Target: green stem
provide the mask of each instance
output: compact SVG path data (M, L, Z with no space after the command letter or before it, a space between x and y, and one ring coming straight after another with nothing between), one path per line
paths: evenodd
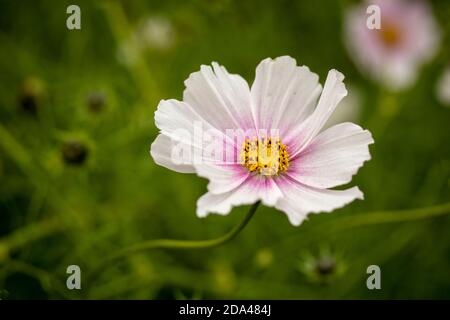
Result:
M418 220L445 215L450 213L450 203L447 203L429 207L399 210L381 211L358 215L347 216L343 217L339 220L339 225L341 229L345 229L370 225L386 223L402 222Z
M218 238L206 240L186 240L160 239L150 240L132 245L119 251L103 261L95 270L99 270L103 266L111 262L130 255L152 249L203 249L215 247L223 244L233 239L244 229L255 213L261 201L259 201L252 205L243 220L226 234Z
M51 273L22 261L8 259L6 265L0 271L0 281L4 281L5 277L12 273L17 272L23 273L39 281L41 285L45 290L46 292L53 293L57 294L66 299L70 298L67 294L68 290L62 283L65 281L56 277Z
M46 220L34 224L30 224L18 230L3 238L0 238L0 264L2 264L5 260L9 258L11 253L20 248L24 247L29 244L39 240L55 233L55 232L63 230L64 226L60 223L58 219L54 218Z
M33 172L35 168L33 166L33 162L26 148L23 147L15 138L4 126L0 124L0 146L11 158L16 164L25 173L32 176Z
M381 137L394 119L401 111L402 101L398 101L401 99L401 95L392 93L388 91L382 87L378 87L378 94L375 111L367 124L367 128L371 128L370 129L372 133L375 137Z
M395 223L404 223L440 217L445 216L450 214L450 202L442 204L428 207L397 210L390 210L378 211L348 215L344 214L328 220L321 223L317 223L303 230L302 235L306 236L309 234L320 234L323 230L327 230L327 233L340 232L355 228L362 227L375 226L380 224ZM294 233L289 236L285 236L283 239L276 243L277 246L289 246L292 241L298 241L297 237L298 233Z
M135 59L132 63L127 63L127 67L128 67L132 76L135 80L137 86L147 103L151 105L159 101L155 97L155 93L160 92L160 88L149 70L153 70L148 65L148 63L142 56L139 50L138 45L132 35L133 31L122 6L119 2L109 2L101 2L101 7L103 10L109 23L113 35L119 47L127 42L131 49L137 52Z

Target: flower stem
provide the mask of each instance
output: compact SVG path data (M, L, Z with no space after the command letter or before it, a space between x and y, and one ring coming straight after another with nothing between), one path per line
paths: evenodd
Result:
M398 210L392 210L372 212L365 214L348 216L342 217L339 221L339 229L345 229L363 226L373 225L385 223L404 222L412 221L445 215L450 213L450 203L443 204L429 207Z
M244 229L255 213L261 201L259 201L252 205L243 220L226 234L218 238L205 240L185 240L163 239L158 239L146 241L132 245L117 252L104 260L95 270L96 270L108 263L136 253L153 249L203 249L215 247L223 244L233 239Z

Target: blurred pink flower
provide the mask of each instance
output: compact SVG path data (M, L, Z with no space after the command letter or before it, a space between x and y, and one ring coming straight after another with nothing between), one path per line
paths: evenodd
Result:
M293 225L300 225L309 213L330 212L355 200L364 198L358 186L338 191L330 189L350 182L352 177L370 156L368 145L374 142L370 132L352 123L341 123L324 130L325 124L347 92L343 82L344 76L336 70L329 71L323 90L317 75L304 66L298 67L295 59L285 56L274 59L265 59L257 67L255 80L251 88L243 78L238 75L228 73L225 68L215 63L210 66L201 66L200 71L192 73L186 81L183 101L162 99L155 114L155 123L161 132L151 146L151 155L156 163L175 171L186 173L194 173L209 180L208 192L197 201L197 215L202 218L211 212L224 215L234 206L254 203L259 200L264 204L285 212ZM218 134L221 139L215 140L208 139L208 146L195 137L199 128L198 123L211 133ZM210 154L211 145L215 152L224 149L234 155L226 161L220 156ZM180 148L189 156L180 160L174 156ZM240 140L228 133L245 132ZM198 152L200 159L189 157Z
M436 52L439 46L440 34L438 26L427 3L423 1L395 0L371 0L348 10L345 19L345 42L351 56L361 71L366 73L392 90L401 90L413 84L417 77L418 71L422 64L430 60ZM365 12L370 5L375 5L380 8L381 18L381 29L369 29L366 23L371 14Z

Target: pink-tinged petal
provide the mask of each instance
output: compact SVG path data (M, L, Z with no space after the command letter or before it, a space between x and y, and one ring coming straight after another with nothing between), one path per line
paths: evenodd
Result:
M263 61L257 66L255 80L251 89L253 105L253 111L256 121L257 128L266 130L277 129L283 132L288 130L292 125L300 123L310 115L314 108L317 99L321 91L321 86L318 82L318 75L312 72L305 66L297 66L296 60L287 56L279 57L274 60L268 58Z
M273 179L262 176L254 176L250 183L257 186L259 191L260 199L264 205L269 206L275 206L279 199L283 198L283 195L280 189Z
M374 143L371 133L352 123L343 123L334 126L324 131L314 138L308 146L294 159L292 159L287 175L299 182L306 185L319 188L330 188L350 182L353 176L363 164L363 163L371 158L369 151L368 145Z
M330 212L336 209L340 208L357 199L363 199L363 194L358 187L354 187L344 190L336 190L320 189L307 186L294 181L287 177L281 177L277 182L284 196L276 203L275 208L285 212L288 217L290 222L295 226L299 226L309 213Z
M201 177L203 177L209 180L209 182L207 187L209 192L213 194L219 194L228 192L234 189L242 184L249 177L249 172L246 170L239 164L222 165L209 163L195 165L197 174Z
M336 70L330 70L327 77L322 94L315 110L305 121L289 132L285 139L286 143L289 147L289 152L291 157L295 157L299 153L305 148L306 148L311 141L321 130L341 100L347 95L347 91L343 82L344 78L343 74Z
M253 176L255 177L250 177L240 185L234 189L224 193L216 194L209 192L200 197L197 203L197 215L200 217L205 217L210 213L214 213L222 215L228 214L234 206L253 204L260 199L264 205L274 206L282 196L281 191L271 178L259 177Z
M156 163L171 170L182 173L194 173L195 169L193 165L189 163L178 163L173 161L172 153L173 149L173 144L171 138L163 134L159 134L151 146L150 153L155 162Z
M243 128L253 128L254 124L253 118L251 112L251 105L250 90L246 81L238 75L228 73L225 68L213 62L213 67L202 65L200 71L192 73L185 82L186 88L183 95L183 100L193 107L200 116L214 127L224 132L228 129Z

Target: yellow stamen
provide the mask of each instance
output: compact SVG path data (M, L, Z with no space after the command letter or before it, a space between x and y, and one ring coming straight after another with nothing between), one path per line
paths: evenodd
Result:
M289 155L286 149L286 145L282 144L278 138L275 139L262 137L262 138L245 139L240 156L241 158L241 164L251 172L258 173L262 175L269 176L277 175L286 171L289 166Z

